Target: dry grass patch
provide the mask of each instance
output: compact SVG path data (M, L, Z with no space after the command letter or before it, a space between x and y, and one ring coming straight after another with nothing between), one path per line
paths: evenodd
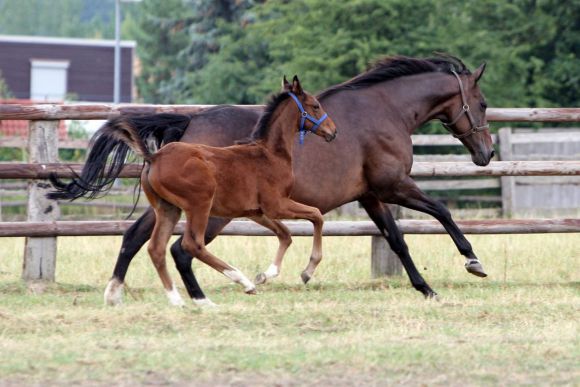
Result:
M577 360L579 356L578 314L580 307L578 260L578 235L543 235L535 236L489 236L469 237L491 276L483 281L464 273L461 258L447 236L407 236L418 266L441 297L441 302L426 301L410 287L406 278L369 280L370 238L325 238L325 259L309 287L299 284L299 274L307 262L311 239L297 238L287 257L281 278L262 287L260 295L250 298L220 275L197 264L196 271L209 296L221 306L215 310L201 310L191 306L180 310L168 306L154 270L143 252L136 257L128 278L136 298L128 296L123 308L102 307L102 290L110 275L120 240L116 238L61 238L59 243L58 284L32 289L20 283L22 240L0 239L0 348L0 383L102 384L175 383L202 385L383 385L387 383L443 385L528 384L579 384ZM251 275L266 267L276 248L275 238L220 238L210 249Z

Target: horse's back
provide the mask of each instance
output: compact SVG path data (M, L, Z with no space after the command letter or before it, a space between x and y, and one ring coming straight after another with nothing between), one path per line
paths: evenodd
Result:
M229 105L219 106L205 110L193 115L189 124L180 141L182 142L203 144L218 147L223 147L233 145L235 141L249 136L258 120L261 114L263 109L259 107L241 107Z

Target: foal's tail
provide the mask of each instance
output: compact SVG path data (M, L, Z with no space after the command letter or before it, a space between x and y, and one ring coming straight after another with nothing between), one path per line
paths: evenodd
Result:
M70 183L65 183L54 174L49 177L56 190L46 194L49 199L75 200L82 197L93 199L109 191L116 179L127 162L127 156L130 150L143 157L148 162L155 151L149 147L160 147L162 143L178 141L189 124L191 117L187 115L171 114L156 114L156 115L114 118L108 121L95 133L90 142L89 151L86 162L80 174L75 176Z

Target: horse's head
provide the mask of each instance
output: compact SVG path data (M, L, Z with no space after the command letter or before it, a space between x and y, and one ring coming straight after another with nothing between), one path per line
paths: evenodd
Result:
M305 133L309 131L323 138L328 142L333 141L337 134L336 126L332 120L326 113L316 98L302 89L300 82L296 74L293 79L292 83L288 82L285 75L283 79L283 90L289 93L296 104L301 114L300 119L299 131L301 136L301 143Z
M478 82L482 75L485 69L485 62L475 71L471 74L459 74L452 70L452 75L458 91L456 95L450 99L448 106L444 113L447 119L443 124L454 136L460 140L471 153L472 161L479 166L487 166L494 155L493 144L486 118L486 113L487 105L484 97L479 87Z

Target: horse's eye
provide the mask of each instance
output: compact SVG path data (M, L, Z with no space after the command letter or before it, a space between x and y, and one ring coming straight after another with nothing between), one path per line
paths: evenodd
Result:
M487 109L487 107L488 107L486 102L484 101L483 100L480 104L481 110L483 111Z
M319 110L320 109L320 105L316 104L318 105L315 105L313 106L314 110Z

